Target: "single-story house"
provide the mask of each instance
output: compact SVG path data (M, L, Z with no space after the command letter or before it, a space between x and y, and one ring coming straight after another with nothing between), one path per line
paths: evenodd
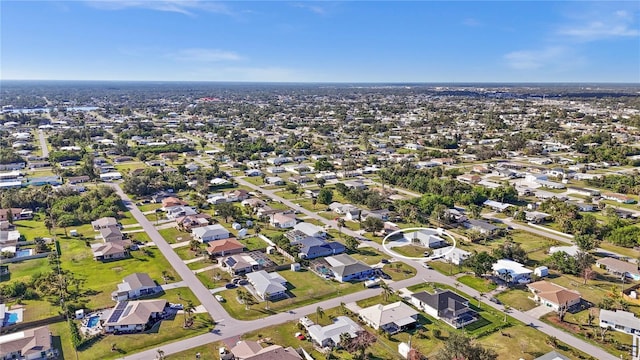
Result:
M470 219L463 223L463 226L468 229L476 231L482 234L490 236L495 234L495 233L499 228L483 220Z
M610 273L621 276L623 275L636 281L640 281L640 271L637 264L624 261L620 260L610 257L605 257L597 260L596 265L601 268L606 269Z
M432 258L443 259L448 262L450 262L455 265L459 265L472 254L469 251L463 250L458 247L446 246L438 249L434 249L432 254Z
M209 225L192 229L193 238L203 243L212 241L217 240L229 238L230 234L228 230L219 224Z
M359 317L368 325L377 330L381 329L390 334L394 334L409 328L414 327L417 321L418 312L403 302L399 301L394 303L386 305L377 304L360 310L358 313Z
M602 198L620 203L627 204L635 203L636 201L633 197L622 194L616 193L603 193L601 196Z
M570 358L566 357L567 356L561 354L556 351L552 351L534 359L535 360L570 360Z
M617 331L629 334L640 334L640 318L636 317L634 313L620 310L615 311L600 309L599 321L600 327L606 328L609 327Z
M95 260L103 261L120 259L128 257L129 253L128 248L130 244L130 241L124 241L115 241L107 242L99 244L92 244L91 247L93 254Z
M551 308L556 311L565 310L573 306L580 304L581 300L580 292L569 290L563 287L547 281L538 281L530 284L526 285L533 294L533 299L540 304Z
M282 346L274 344L263 348L259 343L255 341L244 340L238 342L230 351L233 359L238 360L275 360L273 359L282 360L300 360L303 358L291 347L283 348ZM225 356L224 359L228 359Z
M151 326L157 321L161 319L163 313L168 304L166 300L162 299L156 299L152 300L122 301L117 303L115 307L110 312L103 326L106 333L124 333L144 331Z
M332 324L326 326L322 326L315 324L307 327L307 329L309 336L315 344L321 347L327 347L331 348L339 346L343 334L348 334L352 338L356 337L358 332L364 330L359 325L350 318L346 316L339 316L334 319Z
M167 219L176 219L180 217L197 215L198 214L197 210L191 207L187 206L175 206L171 207L165 208L166 214Z
M328 242L321 238L311 237L307 237L295 243L300 246L298 251L300 258L312 259L320 257L335 255L343 253L346 249L344 245L338 242Z
M286 214L279 212L281 213L275 213L270 216L270 225L271 225L277 228L293 228L297 222L296 218L294 214Z
M164 197L161 201L162 205L162 209L166 211L166 209L173 207L180 206L184 206L188 205L188 203L175 197L170 196L168 197Z
M117 220L113 217L103 217L91 222L91 224L94 230L99 231L97 230L113 227L118 227L119 225Z
M247 279L254 289L257 295L264 300L268 300L277 299L286 296L287 287L285 285L287 280L276 272L268 273L262 269L258 271L247 274Z
M368 265L346 254L338 254L340 255L330 256L325 258L326 262L330 265L329 269L333 274L336 280L340 282L355 281L361 281L370 278L374 273L374 269Z
M297 224L292 228L295 230L299 231L303 233L307 236L325 238L326 236L326 232L320 227L310 223L304 222L302 222Z
M506 210L513 205L492 200L487 200L482 204L485 206L489 207L493 210L498 212L502 212Z
M83 175L84 176L80 176L70 177L66 179L69 184L74 184L87 182L90 180L89 176Z
M14 208L6 209L0 209L0 221L9 221L9 213L13 221L22 220L33 219L33 211L30 209Z
M203 213L198 214L183 216L176 218L176 225L179 229L183 229L189 231L194 228L210 225L209 224L211 217L209 214Z
M259 270L260 264L256 261L251 256L244 254L237 254L227 257L222 263L222 267L227 269L227 271L234 275L241 275L249 273Z
M225 193L225 196L227 200L227 202L240 202L245 200L249 198L249 196L248 191L242 189L238 189Z
M437 230L433 229L422 229L417 231L405 233L404 238L408 241L412 243L418 243L422 246L428 248L440 248L448 245L444 239L439 236L440 234Z
M525 219L528 221L536 224L541 223L551 218L551 215L543 212L533 211L525 211Z
M226 256L240 253L244 251L244 245L235 238L229 238L220 240L209 242L206 250L210 257L222 256Z
M424 291L411 295L410 302L419 309L434 317L443 321L457 329L467 325L477 320L476 313L469 306L469 300L449 290L439 290L432 294Z
M99 228L100 236L105 242L123 241L124 237L123 233L120 231L119 227L112 226L112 227Z
M531 274L533 271L524 267L523 265L517 262L511 260L505 259L501 259L492 265L492 269L495 275L509 283L518 283L523 284L528 283L531 279Z
M4 360L15 359L33 360L54 358L56 353L53 345L51 332L47 325L39 327L32 328L0 336L0 358Z
M109 181L122 179L122 174L119 172L115 171L111 171L109 172L101 173L100 175L100 179L103 181Z
M149 275L145 273L133 273L133 274L126 276L121 283L117 285L118 290L112 293L112 299L116 301L124 301L154 294L162 289L158 286L155 281L151 279Z

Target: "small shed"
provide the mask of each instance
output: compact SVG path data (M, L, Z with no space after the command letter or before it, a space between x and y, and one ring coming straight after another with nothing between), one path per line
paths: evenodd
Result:
M78 233L76 229L73 229L69 231L69 234L72 236L77 237L78 235Z
M299 263L292 263L290 269L295 272L300 271L301 267Z
M235 230L240 230L242 227L242 225L236 222L235 221L232 225L232 228Z
M253 226L253 221L249 220L246 221L246 225L249 229L250 228Z
M238 237L240 238L244 238L247 234L247 229L243 228L238 231Z
M545 266L541 266L534 269L534 275L538 276L539 277L544 277L548 276L548 268Z
M75 311L75 319L79 320L84 318L84 309L80 309Z
M266 253L269 254L274 254L275 252L275 247L273 246L268 246L266 249Z

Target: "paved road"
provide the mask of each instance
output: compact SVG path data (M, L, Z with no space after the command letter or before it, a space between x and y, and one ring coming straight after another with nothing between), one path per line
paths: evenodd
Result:
M42 155L41 157L44 158L48 158L49 152L44 134L45 133L41 130L38 130L38 133L39 139Z
M380 293L380 289L369 289L298 308L290 312L285 312L252 321L242 321L231 318L218 302L214 300L209 289L205 288L190 270L175 253L154 227L122 191L120 187L115 185L116 189L129 209L182 278L189 286L205 308L216 321L216 327L212 332L194 337L162 345L161 349L168 355L213 342L244 334L249 330L254 330L296 320L302 316L313 314L318 306L327 309L339 306L342 303L354 302L374 296ZM490 306L499 311L503 311L503 307L488 301L473 289L459 283L454 279L423 267L421 262L410 260L402 260L407 264L414 267L417 272L416 276L390 284L391 289L396 290L424 282L437 282L457 287L462 291L481 300L486 306ZM544 333L555 337L559 340L584 351L602 360L613 360L618 359L603 350L562 331L547 325L525 314L515 310L511 310L509 315L527 324L531 324ZM275 200L301 212L310 217L333 227L337 226L336 222L324 218L313 212L307 210L277 195L271 190L263 189L240 178L236 178L238 183L261 192ZM124 357L128 360L142 360L153 359L157 354L157 348ZM356 237L360 235L348 229L342 228L345 234ZM381 245L369 241L369 245L381 251L385 251Z

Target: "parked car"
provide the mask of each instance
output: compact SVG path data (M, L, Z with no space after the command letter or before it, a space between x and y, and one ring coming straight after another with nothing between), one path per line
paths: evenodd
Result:
M249 283L248 280L244 279L241 279L238 283L238 285L247 285Z
M183 305L181 304L174 303L170 303L169 306L172 309L181 310L183 309Z
M489 299L492 303L493 302L497 304L501 304L500 300L496 299L498 298L492 297Z
M227 283L225 286L225 288L230 289L236 288L237 286L236 284L232 283Z
M220 302L224 302L226 300L223 297L217 294L213 296L215 297L215 299Z
M389 260L387 259L382 259L381 262L383 264L388 264L389 262Z

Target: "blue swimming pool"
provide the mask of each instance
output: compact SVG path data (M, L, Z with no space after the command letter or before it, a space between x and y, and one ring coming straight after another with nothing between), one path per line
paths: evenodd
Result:
M32 250L30 249L23 249L21 250L17 250L15 254L15 257L22 257L29 256L32 254Z
M13 313L9 312L5 314L5 321L4 319L5 325L12 325L17 323L19 319L19 317L17 313Z
M100 318L99 316L91 316L88 321L87 326L88 328L92 328L97 326L99 322Z

